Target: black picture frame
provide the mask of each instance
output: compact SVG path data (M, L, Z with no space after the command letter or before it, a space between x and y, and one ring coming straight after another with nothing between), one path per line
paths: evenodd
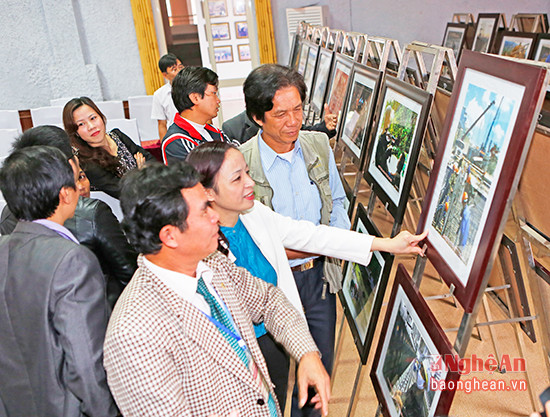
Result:
M385 75L380 90L376 112L376 119L370 134L369 149L364 168L363 178L370 184L373 191L380 200L384 203L396 222L401 223L405 212L422 142L425 132L433 96L426 91L391 76ZM403 121L410 124L403 125Z
M345 102L352 70L354 63L353 59L345 55L339 53L335 53L330 74L329 83L327 89L325 102L328 107L329 114L336 114L338 118L336 125L336 130L338 130L341 120L341 116ZM323 119L325 112L324 105L320 114Z
M483 290L481 286L488 268L492 265L501 236L503 218L515 193L536 124L537 109L542 103L541 96L547 70L495 56L464 51L458 71L455 85L448 108L437 154L426 193L417 231L430 230L425 242L427 246L426 255L447 284L455 287L454 294L467 313L471 313Z
M394 258L391 254L383 252L373 252L369 265L365 266L350 262L345 262L343 270L343 277L342 288L339 292L339 297L357 349L363 365L365 365L370 351L383 300ZM359 203L356 213L353 227L354 231L378 237L382 237L375 225L371 222L363 205Z
M494 44L499 27L499 20L501 16L499 13L479 13L476 22L476 28L472 44L472 51L486 53L493 52Z
M314 42L308 41L303 41L303 47L308 47L308 54L303 75L306 86L306 98L303 104L309 104L310 98L315 76L315 70L317 66L317 62L319 54L320 46Z
M371 379L384 416L399 416L404 406L408 406L408 415L419 417L447 416L456 390L457 382L460 376L456 361L451 360L457 356L444 332L422 296L413 285L410 277L404 266L398 266L371 371ZM433 390L434 381L440 390Z
M344 203L344 207L347 211L348 217L352 218L356 200L356 196L353 189L352 188L346 180L342 174L339 174L345 193L346 197L346 199Z
M466 44L467 33L470 25L466 23L459 23L449 22L446 26L444 37L442 42L442 46L452 49L457 63L459 62L460 56L461 53Z
M367 66L356 63L352 69L349 88L342 114L342 119L337 134L337 142L345 149L346 149L351 157L352 163L356 166L358 170L362 170L364 161L368 148L368 140L375 112L382 76L382 72Z
M533 53L537 39L537 34L533 33L509 31L503 31L498 46L495 51L500 55L523 59L529 59Z
M310 102L310 107L315 115L320 116L323 110L329 79L331 75L332 63L334 59L334 53L332 50L322 47L319 50L317 64L315 69L315 73Z

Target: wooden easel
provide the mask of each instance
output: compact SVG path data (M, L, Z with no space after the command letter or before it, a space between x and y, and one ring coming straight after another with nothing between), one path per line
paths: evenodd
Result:
M369 63L378 60L379 62L376 68L384 72L386 71L390 55L392 52L399 66L401 58L401 49L397 40L388 38L372 36L367 36L367 40L361 63L370 66Z
M452 18L452 22L459 23L471 24L475 24L475 19L473 14L471 13L455 13Z
M519 13L512 16L510 23L509 30L516 30L520 32L542 33L546 33L548 29L547 25L548 23L545 19L543 14L535 14Z

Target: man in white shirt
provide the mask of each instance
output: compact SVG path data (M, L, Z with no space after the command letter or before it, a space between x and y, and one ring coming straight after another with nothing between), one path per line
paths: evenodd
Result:
M158 63L159 68L167 82L167 83L154 92L153 98L151 118L158 121L159 138L162 139L165 135L168 128L174 121L174 118L177 112L176 108L174 105L171 94L171 84L177 73L183 69L184 67L179 59L173 53L169 53L162 56Z
M297 380L302 404L306 402L308 387L314 387L317 393L313 401L327 414L330 394L330 381L302 316L288 301L280 290L236 266L216 250L218 243L218 215L212 209L197 172L186 162L176 162L169 165L153 164L132 172L125 177L120 201L124 214L123 225L129 239L141 253L138 259L139 268L117 303L110 320L105 342L105 365L109 385L124 417L147 415L179 416L216 414L225 417L236 410L243 417L282 417L265 362L256 340L252 323L262 321L277 341L282 344L299 363Z

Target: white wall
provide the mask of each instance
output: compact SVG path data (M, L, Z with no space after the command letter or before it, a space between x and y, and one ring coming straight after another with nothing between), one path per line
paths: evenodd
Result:
M505 13L508 24L513 14L520 13L546 13L550 15L550 0L532 0L521 2L514 0L402 0L329 0L321 0L312 4L309 0L271 0L272 4L278 59L278 63L287 64L289 52L285 9L298 7L327 5L329 14L328 24L331 28L364 33L376 36L381 36L398 39L401 47L415 40L436 44L440 44L443 39L446 23L451 21L453 13L472 13L476 18L478 13Z
M131 7L130 0L3 0L0 16L0 109L25 109L49 105L49 99L54 98L87 95L96 100L124 99L132 95L146 94Z

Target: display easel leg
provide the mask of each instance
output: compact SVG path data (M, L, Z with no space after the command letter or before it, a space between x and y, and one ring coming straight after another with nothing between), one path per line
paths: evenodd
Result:
M502 356L500 352L496 341L496 337L494 333L493 326L488 326L489 331L494 352L496 357L498 370L502 372L501 364L501 360ZM482 296L483 310L484 308L485 315L488 322L492 322L493 318L488 304L486 292ZM479 327L477 327L478 331L479 333Z
M412 279L413 283L417 289L419 289L423 277L427 259L426 258L426 257L417 256L417 260L414 269ZM426 245L424 245L423 249L425 252L426 248Z
M376 196L374 192L372 192L372 184L371 187L371 193L369 199L369 201L367 207L367 213L368 217L372 219L372 216L374 209L376 201Z
M337 363L339 359L339 355L343 339L343 332L345 320L345 315L343 315L336 338L336 344L334 353L333 358L333 369L335 370L337 367ZM334 381L334 378L331 378L331 388Z
M360 386L361 378L362 371L364 367L362 363L360 362L357 370L354 384L347 413L345 416L350 417L354 411L355 407L355 403L356 395Z
M458 331L457 338L454 345L454 349L461 358L464 357L465 352L475 323L475 315L472 313L464 313Z

